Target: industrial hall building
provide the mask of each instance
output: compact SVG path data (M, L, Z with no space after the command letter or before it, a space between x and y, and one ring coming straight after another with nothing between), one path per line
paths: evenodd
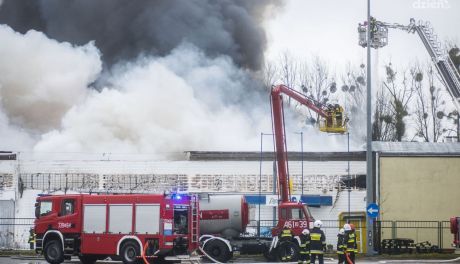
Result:
M22 153L1 152L0 169L0 206L4 220L0 219L0 242L0 247L28 247L29 224L33 224L35 196L42 193L148 193L179 192L211 194L243 194L249 204L251 221L246 235L270 235L270 228L276 219L277 183L273 152L242 152L188 151L175 159L161 160L142 155L128 156L109 154L79 156L61 155L52 157L39 157ZM441 239L438 231L430 228L403 228L404 222L423 222L444 223L449 217L460 213L460 206L448 201L458 201L460 194L456 189L460 184L460 143L389 143L373 142L374 184L372 191L381 210L378 220L382 221L379 232L379 238L409 237L417 241L428 240L446 247L451 243L448 226L441 226ZM348 220L357 225L358 245L360 252L366 242L366 156L364 151L346 152L288 152L292 200L299 200L307 204L313 217L323 221L328 244L335 245L338 227ZM1 225L7 218L19 222L12 225Z

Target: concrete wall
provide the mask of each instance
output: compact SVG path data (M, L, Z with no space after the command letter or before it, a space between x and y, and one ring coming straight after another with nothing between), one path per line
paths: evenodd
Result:
M379 157L379 195L378 199L381 209L380 219L386 221L449 221L450 216L460 215L460 170L460 157ZM419 228L409 228L414 224L401 223L397 229L396 237L413 239L417 242L430 241L434 244L439 244L438 227L437 223L418 223ZM445 248L453 241L446 224L442 230L442 243ZM386 228L383 232L383 238L391 238L391 230ZM407 228L400 228L405 225Z

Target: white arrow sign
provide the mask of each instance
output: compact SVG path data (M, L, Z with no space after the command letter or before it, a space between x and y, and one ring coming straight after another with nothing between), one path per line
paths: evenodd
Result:
M372 214L379 212L379 210L374 208L369 208L368 211L371 215Z

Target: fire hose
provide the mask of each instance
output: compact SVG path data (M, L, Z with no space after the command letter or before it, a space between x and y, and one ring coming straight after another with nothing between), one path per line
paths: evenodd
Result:
M145 264L150 264L150 263L147 259L147 257L145 253L148 247L149 241L145 241L147 242L145 243L142 251L141 254L141 256ZM158 254L159 250L158 250L151 256L147 256L151 258L157 257L154 255Z
M346 257L347 263L349 264L353 264L352 260L350 258L348 253L346 252L344 252L344 253Z

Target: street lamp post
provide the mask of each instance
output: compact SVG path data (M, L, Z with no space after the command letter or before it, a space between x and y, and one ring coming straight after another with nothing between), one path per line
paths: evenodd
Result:
M259 176L259 188L258 207L258 214L257 229L257 233L260 238L260 225L261 217L260 219L261 213L261 196L262 198L261 191L261 186L262 172L263 152L263 136L274 135L270 133L263 133L263 131L260 135L260 157Z
M347 132L347 153L348 157L347 162L348 182L348 217L350 220L351 216L351 205L350 201L351 189L351 185L350 166L350 134L351 133Z
M259 175L259 189L258 208L258 215L257 230L257 234L259 238L260 236L260 228L261 204L261 180L262 170L263 152L263 139L264 133L261 133L260 140L260 163L259 170L260 168Z
M300 134L301 142L301 198L304 194L304 154L303 137L303 131L299 132L295 132L295 134Z
M366 201L367 206L368 205L374 202L373 193L374 188L373 183L372 146L372 138L371 101L371 46L372 42L371 37L371 1L367 0L367 108L366 106L367 114L367 145L366 158L367 164L366 187L367 190ZM367 231L367 255L370 256L374 255L373 238L374 240L374 226L373 219L366 215Z
M304 154L303 137L303 131L300 132L301 138L301 181L302 179L301 188L301 193L302 197L304 193L304 156L303 158Z

